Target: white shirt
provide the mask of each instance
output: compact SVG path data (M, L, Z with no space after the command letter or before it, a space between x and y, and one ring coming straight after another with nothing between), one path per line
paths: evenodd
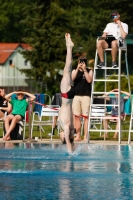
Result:
M117 40L120 36L121 38L121 35L119 25L113 22L109 23L106 25L106 27L103 32L107 33L109 35L113 35ZM125 23L121 22L121 24L123 28L123 29L128 35L128 25Z

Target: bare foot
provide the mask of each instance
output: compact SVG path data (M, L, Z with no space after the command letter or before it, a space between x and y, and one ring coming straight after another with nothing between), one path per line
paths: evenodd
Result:
M74 141L79 141L77 142L81 141L81 138L76 138L78 137L74 138Z
M5 134L5 137L4 135L3 140L7 141L12 139L10 137L10 136Z
M105 138L108 138L108 135L106 133ZM104 138L104 135L100 136L103 138Z
M6 138L4 135L3 140L7 140L7 136Z
M9 137L8 135L7 140L11 140L10 135Z
M74 44L71 39L71 37L69 33L67 33L65 34L66 42L66 46L68 46L73 47L74 45Z
M117 135L114 135L113 138L116 139L117 139Z
M115 140L118 136L118 133L114 133L113 139L114 138Z
M3 140L7 141L11 140L10 137L5 137L4 135Z
M85 142L88 142L88 140L86 139L82 140Z

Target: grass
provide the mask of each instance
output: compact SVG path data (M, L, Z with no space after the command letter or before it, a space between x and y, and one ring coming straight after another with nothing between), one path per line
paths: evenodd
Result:
M48 133L52 132L51 131L51 126L43 126L44 132L42 130L42 135L43 139L50 139L50 136L48 136ZM102 136L101 138L100 135L100 131L98 132L90 132L90 140L103 140ZM40 129L39 131L38 127L35 126L33 130L33 138L38 137L40 138ZM128 132L122 132L122 141L127 141L128 139ZM109 140L115 141L117 139L113 139L113 134L114 134L113 132L109 132L108 135L109 137L106 139ZM55 139L59 139L58 131L59 130L55 129L55 135L52 137ZM26 134L25 138L29 138L29 131L27 126L26 128ZM3 135L3 130L1 127L0 132L0 137L4 136ZM110 126L112 127L113 130L115 127L115 125ZM127 130L127 126L126 124L126 128ZM82 134L82 138L83 140L83 136ZM103 132L102 133L103 135Z
M52 132L51 131L51 126L43 126L44 132L42 132L42 138L45 139L50 139L50 136L48 136L48 133ZM99 132L90 132L90 140L103 140L102 136L101 138L100 135L100 129ZM110 136L105 140L110 140L114 141L117 139L113 139L113 134L114 136L115 128L116 124L112 123L114 124L110 124L111 127L114 131L114 132L108 132L108 136ZM33 131L33 138L32 136L33 140L35 137L39 137L40 139L40 131L38 127L36 126L34 126ZM123 124L122 122L122 130L128 130L129 128L129 126L130 118L127 118L126 121L125 120ZM127 141L128 139L128 133L129 132L125 131L123 132L122 133L122 141ZM55 129L55 135L52 137L55 139L59 139L58 131L59 130ZM29 138L29 133L28 126L26 126L26 134L25 139ZM2 139L3 135L3 129L1 126L0 131L0 136ZM99 125L96 125L98 129L99 129ZM83 140L83 135L81 137ZM132 139L133 141L133 136ZM102 133L103 135L103 132Z
M51 131L51 127L49 126L43 126L44 132L42 130L42 135L43 139L48 139L51 137L47 135L49 134L48 133L52 132ZM38 137L40 138L40 129L39 131L38 127L34 127L33 132L33 138ZM26 133L25 137L26 139L29 138L29 131L27 125L26 128ZM52 138L56 139L59 139L59 137L57 129L55 131L55 136ZM3 135L3 129L1 126L0 131L0 136L2 139Z

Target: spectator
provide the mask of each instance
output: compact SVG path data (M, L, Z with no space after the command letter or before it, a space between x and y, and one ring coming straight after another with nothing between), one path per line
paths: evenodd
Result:
M105 29L104 29L102 37L106 39L104 39L98 40L97 45L97 49L100 60L100 63L96 66L99 68L105 67L104 56L104 49L108 48L112 48L112 68L116 68L117 67L116 56L117 58L118 42L118 38L120 38L125 39L128 33L128 26L127 24L120 21L120 15L117 11L113 11L111 14L111 20L112 18L113 22L107 24ZM106 36L110 35L114 36L111 38L107 37Z
M80 141L81 139L81 121L80 119L81 113L84 117L84 141L87 142L88 132L88 120L90 103L91 91L91 84L93 77L93 72L91 69L87 68L87 61L86 57L80 57L78 61L78 65L76 69L72 71L72 79L74 82L75 96L73 100L73 105L74 123L74 128L75 126L77 137L76 135L75 141Z
M9 112L8 113L11 111L12 107L10 103L5 99L5 92L4 88L1 87L0 90L0 119L4 118L5 114L5 112Z
M111 115L115 117L119 116L118 115L118 94L115 94L115 97L111 97L107 96L110 95L113 92L118 92L118 89L113 89L113 90L109 92L110 93L103 95L108 98L106 98L106 100L111 102L109 103L112 104ZM130 97L130 93L123 91L121 91L121 94L123 94L126 96L121 96L120 99L120 108L121 116L121 120L123 120L124 108L125 101ZM116 121L116 132L114 134L113 138L117 138L118 134L117 130L119 129L118 118ZM104 121L103 119L104 129L107 130L108 128L108 121L106 118ZM108 137L107 131L105 134L105 137Z
M62 102L59 114L59 118L60 124L63 130L60 134L60 137L62 141L62 143L66 143L68 148L68 152L72 152L73 150L74 130L73 121L72 106L72 102L74 95L74 89L72 86L72 79L71 75L72 63L72 49L74 45L72 41L69 33L66 33L65 35L67 52L66 57L66 61L63 74L63 78L62 78L60 87L61 91Z
M4 97L11 103L12 107L12 111L10 115L6 116L5 121L5 127L6 133L4 137L3 136L3 140L10 140L10 135L11 131L15 128L17 122L20 120L24 119L26 110L28 105L28 99L26 99L25 100L24 95L26 95L30 97L30 101L33 101L35 98L35 96L27 92L24 92L20 90L19 91L10 93ZM17 99L11 100L10 98L13 94L17 94Z

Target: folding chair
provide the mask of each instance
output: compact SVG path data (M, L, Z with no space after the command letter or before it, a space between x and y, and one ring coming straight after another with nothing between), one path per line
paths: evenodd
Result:
M93 104L96 104L96 106L92 106L91 109L91 115L93 118L92 117L90 125L94 127L92 128L99 129L100 131L100 135L101 137L102 123L102 118L99 119L98 117L104 117L106 113L106 108L104 106L100 106L100 104L104 104L104 99L102 98L94 98L93 100ZM100 125L100 128L96 128L98 127L95 125Z
M91 108L91 112L90 110L91 114L91 118L92 117L90 121L90 125L89 129L93 129L100 130L100 135L101 137L102 122L102 118L99 119L98 117L102 117L103 116L104 118L106 111L104 106L100 106L100 104L104 104L104 99L102 98L94 98L93 100L93 104L97 104L96 105L95 107L95 105L92 107ZM82 122L81 129L81 136L83 132L84 120L84 119L81 119L81 124ZM100 129L96 126L99 125L100 125Z
M131 102L130 98L127 99L125 99L124 104L124 109L122 114L121 112L121 117L122 117L121 121L122 125L124 125L128 123L130 123L126 121L126 117L131 115ZM108 127L110 127L110 129L112 129L111 126L111 124L115 124L118 122L115 120L109 120ZM124 129L123 131L123 129L120 131L125 132L129 132L129 128L128 130ZM109 114L111 115L111 112L106 113ZM126 95L122 95L120 96L124 96Z
M1 118L0 121L0 126L3 130L4 120L5 116L6 118L7 112L4 113L4 118ZM3 131L3 137L4 135L4 129Z
M26 127L27 126L28 126L30 125L26 123L30 123L29 122L28 109L25 113L25 117L23 121L23 141L25 139Z
M35 126L39 126L40 130L40 137L42 141L42 128L40 127L45 126L50 126L48 125L52 126L52 131L53 133L53 128L52 124L53 126L54 121L54 117L59 115L60 106L56 105L46 105L42 107L40 118L39 116L37 120L35 115L37 114L38 115L40 114L37 112L33 112L33 116L31 126L31 139L32 137L33 127ZM52 140L52 134L51 135L51 142ZM52 117L52 119L48 118L51 117Z
M93 124L93 128L101 130L100 131L100 137L101 137L102 123L102 118L99 119L98 117L104 117L106 112L105 107L101 106L93 106L91 112L91 116L95 118L91 119L91 123L90 123L92 127ZM95 125L100 125L100 128L96 128L98 127Z
M36 95L35 93L36 98L34 102L35 104L34 105L33 112L37 115L38 119L39 120L40 120L42 107L44 104L48 104L51 105L51 99L50 95L41 93L37 93ZM44 133L44 128L43 130L42 126L38 127L41 128ZM32 135L32 130L31 133Z
M57 105L61 107L62 101L61 97L61 93L55 93L55 94L52 98L51 106L52 105ZM55 116L54 119L55 120L53 126L54 127L55 123L58 130L58 136L60 131L60 126L58 116ZM49 135L53 134L54 133L49 133Z

